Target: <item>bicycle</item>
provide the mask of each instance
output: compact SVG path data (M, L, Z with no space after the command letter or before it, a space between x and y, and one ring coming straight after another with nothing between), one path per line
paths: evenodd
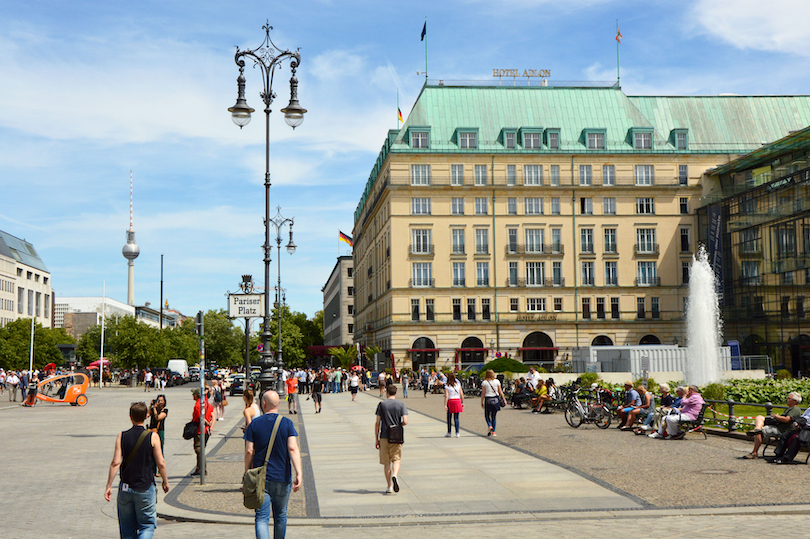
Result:
M587 392L587 400L584 405L579 398L580 389L576 389L570 395L569 401L564 413L566 421L572 428L577 428L584 423L590 423L594 424L601 429L608 429L611 423L611 413L605 408L605 404L602 400L601 395L597 392L595 399L591 392Z

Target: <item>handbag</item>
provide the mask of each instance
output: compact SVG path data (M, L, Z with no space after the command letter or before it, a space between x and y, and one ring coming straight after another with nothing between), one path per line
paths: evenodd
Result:
M183 432L183 439L188 440L193 438L197 435L197 431L199 426L199 422L194 421L190 421L184 425Z
M242 482L243 502L244 506L249 509L257 509L261 507L263 503L265 494L266 470L267 463L270 457L276 436L282 417L278 415L273 428L265 456L263 465L259 467L251 468L244 473Z
M494 388L491 383L492 382L487 382L490 387L496 394L497 402L496 406L495 406L498 411L502 408L506 407L506 402L504 398L499 396L497 391Z
M390 425L388 428L388 444L404 444L404 427L400 424L395 425Z
M764 425L775 426L777 426L779 423L776 419L775 417L769 416L764 418Z
M228 406L228 403L226 395L223 392L222 397L221 406L226 407L224 406Z

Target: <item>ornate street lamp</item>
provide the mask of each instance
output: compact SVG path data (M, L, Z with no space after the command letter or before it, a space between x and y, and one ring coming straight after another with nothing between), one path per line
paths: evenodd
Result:
M296 246L293 241L293 233L292 228L294 224L294 218L286 218L280 215L280 205L277 209L277 215L268 221L276 227L277 233L276 239L277 247L277 262L278 266L277 275L276 300L275 306L277 310L278 320L277 347L276 358L277 371L276 374L278 378L277 383L277 390L281 395L285 388L281 381L281 373L283 369L282 343L281 338L282 334L281 329L282 308L284 303L281 299L284 292L281 285L280 249L282 241L281 234L281 229L285 224L289 223L289 241L286 247L287 252L291 255L295 252Z
M263 87L260 96L265 106L266 124L265 128L266 140L265 201L265 241L263 246L265 277L265 299L261 339L262 345L260 364L262 368L262 372L258 379L262 392L275 387L281 394L283 390L280 380L280 371L277 379L272 376L272 366L282 367L280 356L277 364L273 359L270 343L271 331L269 291L271 253L270 236L270 208L269 135L270 129L269 116L271 111L270 106L276 96L273 91L274 74L284 61L289 60L292 75L290 81L290 101L287 107L280 111L284 113L286 123L294 128L300 125L307 111L300 106L297 95L298 81L295 74L300 62L300 55L298 51L282 50L275 46L269 36L271 28L269 21L263 27L267 36L259 47L242 51L237 47L235 58L235 62L239 68L239 75L237 79L238 93L236 104L228 109L235 124L241 128L249 123L254 109L249 107L245 98L245 80L244 76L245 58L252 60L261 70ZM287 250L296 248L291 240Z

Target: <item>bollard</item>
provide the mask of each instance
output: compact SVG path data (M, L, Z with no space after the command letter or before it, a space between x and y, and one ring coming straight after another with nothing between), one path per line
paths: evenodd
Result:
M765 415L767 417L772 415L773 411L773 406L771 402L766 402L765 405L766 412Z
M735 414L734 409L734 402L730 397L727 401L728 405L729 416L728 425L728 431L732 432L737 430L737 423Z

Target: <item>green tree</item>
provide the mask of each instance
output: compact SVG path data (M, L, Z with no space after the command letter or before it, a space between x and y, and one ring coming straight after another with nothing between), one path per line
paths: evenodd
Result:
M93 362L98 360L100 356L101 329L101 325L93 325L80 338L76 351L76 355L81 364L86 366Z
M31 320L22 318L13 321L0 328L0 367L7 369L24 369L29 367L31 332ZM57 346L59 344L68 344L75 343L75 340L62 329L54 329L43 327L39 322L35 322L34 335L34 368L41 368L50 362L60 365L64 362L64 358Z
M366 346L364 350L365 360L366 358L367 363L365 366L368 368L373 368L374 364L374 358L376 354L382 352L382 348L375 346Z
M355 347L347 345L347 346L330 348L327 350L329 354L335 357L341 367L349 371L357 357L357 352Z
M163 332L164 341L167 346L168 358L182 358L187 360L191 366L199 361L199 339L197 335L193 319L185 319L191 324L182 324L174 328L164 327Z
M287 305L282 305L281 310L281 338L282 344L283 360L285 367L303 367L306 356L304 342L304 336L299 325L306 322L306 316L301 313L292 313ZM274 308L271 315L272 324L270 330L272 332L271 343L273 351L278 350L278 309Z
M204 337L206 362L212 362L221 366L240 365L243 361L244 334L241 329L236 327L225 309L210 310L204 314Z
M105 335L105 355L125 368L165 367L168 359L167 348L158 329L138 321L132 315L123 317L113 317L108 320ZM106 353L109 348L110 354Z

